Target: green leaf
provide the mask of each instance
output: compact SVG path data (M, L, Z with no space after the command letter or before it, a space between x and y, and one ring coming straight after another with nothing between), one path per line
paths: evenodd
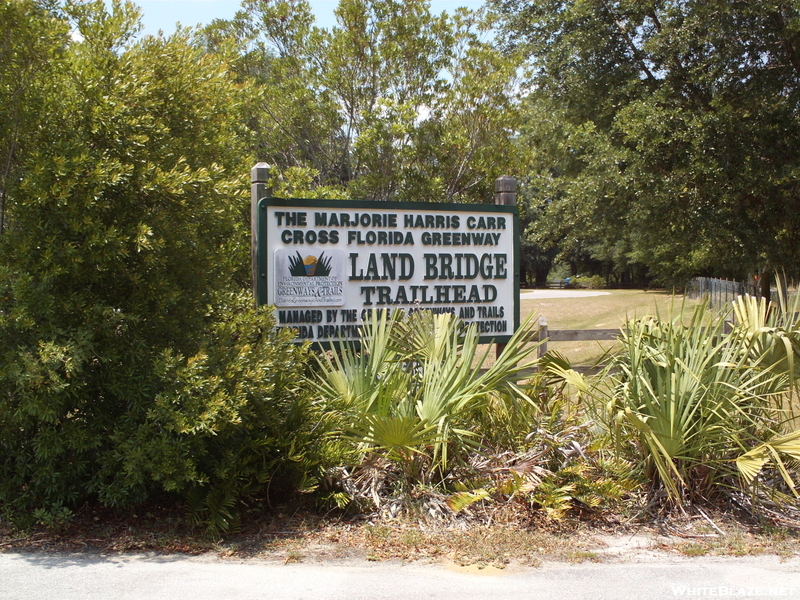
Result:
M459 512L468 506L477 502L490 498L491 494L490 490L482 488L477 490L470 491L457 492L449 496L446 501L449 508L454 512Z

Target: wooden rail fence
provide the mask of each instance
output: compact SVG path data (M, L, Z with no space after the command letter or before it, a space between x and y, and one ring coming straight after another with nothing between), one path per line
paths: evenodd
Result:
M553 330L549 329L546 317L538 317L538 328L531 337L530 341L540 343L537 353L540 359L548 350L548 342L595 341L613 341L618 339L621 333L621 329L587 329L579 330L571 329ZM595 373L603 365L572 365L574 370L584 373ZM723 325L722 335L731 333L734 324L730 318Z
M550 330L545 317L539 317L538 322L538 329L534 340L541 343L538 349L538 355L540 358L548 351L548 342L592 341L615 341L620 334L620 329L590 329L580 330L572 329Z
M546 317L539 317L538 322L538 328L533 337L532 341L539 342L538 353L540 359L548 350L548 342L595 341L614 341L620 336L620 329L567 329L553 330L549 329ZM573 365L573 369L579 372L588 373L593 372L597 369L595 365Z

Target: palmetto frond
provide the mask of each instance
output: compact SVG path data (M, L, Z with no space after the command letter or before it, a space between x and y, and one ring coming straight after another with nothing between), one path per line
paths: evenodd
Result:
M346 414L347 429L362 449L384 450L394 459L409 460L414 453L430 455L432 468L447 469L453 450L461 454L475 444L469 421L479 411L488 409L491 394L524 395L515 382L521 372L533 365L536 347L526 345L527 328L523 327L510 341L501 357L489 369L482 369L489 350L478 356L478 335L475 326L466 327L451 313L434 314L429 311L420 311L404 319L399 313L373 312L364 329L361 351L350 345L343 345L340 353L327 355L320 360L323 375L316 385L321 394Z

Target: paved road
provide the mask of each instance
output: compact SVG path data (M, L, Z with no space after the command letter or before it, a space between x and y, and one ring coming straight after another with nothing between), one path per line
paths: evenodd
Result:
M775 556L732 558L673 558L621 563L547 564L538 568L514 568L478 571L445 566L395 562L375 563L362 562L278 564L271 562L220 560L212 556L115 555L109 556L9 552L0 554L0 600L285 600L413 600L423 599L582 600L646 600L707 597L728 598L767 598L800 597L800 558L783 562Z

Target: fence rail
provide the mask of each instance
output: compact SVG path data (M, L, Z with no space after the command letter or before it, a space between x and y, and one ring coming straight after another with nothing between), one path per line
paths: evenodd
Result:
M621 334L621 329L592 329L576 330L572 329L552 330L548 327L546 317L538 317L538 328L531 336L529 340L540 344L537 350L537 354L540 359L547 353L549 342L597 341L616 341ZM596 373L605 365L573 365L572 368L576 371L584 373ZM732 320L726 320L723 324L723 335L731 333L733 326Z
M548 342L592 341L615 341L620 334L620 329L598 329L576 330L572 329L556 330L550 330L547 323L546 317L539 317L538 322L538 328L533 337L533 341L539 342L538 353L539 359L548 351Z
M734 281L701 277L692 279L687 287L686 296L690 299L698 299L707 298L712 307L721 307L732 302L739 296L746 294L760 296L760 291L757 286ZM546 317L539 317L537 330L532 333L529 340L540 344L538 348L538 357L541 358L548 350L548 342L597 341L612 341L617 340L621 333L621 329L559 329L551 330L548 326ZM593 372L603 365L573 366L576 371L583 372ZM723 327L723 333L730 333L734 324L728 320Z
M548 351L548 342L595 341L613 341L617 339L620 334L620 329L589 329L583 330L569 329L553 330L549 329L546 317L539 317L538 322L538 328L532 334L528 341L540 343L537 352L539 359ZM572 366L577 371L587 373L592 372L599 367L595 365L588 366Z

